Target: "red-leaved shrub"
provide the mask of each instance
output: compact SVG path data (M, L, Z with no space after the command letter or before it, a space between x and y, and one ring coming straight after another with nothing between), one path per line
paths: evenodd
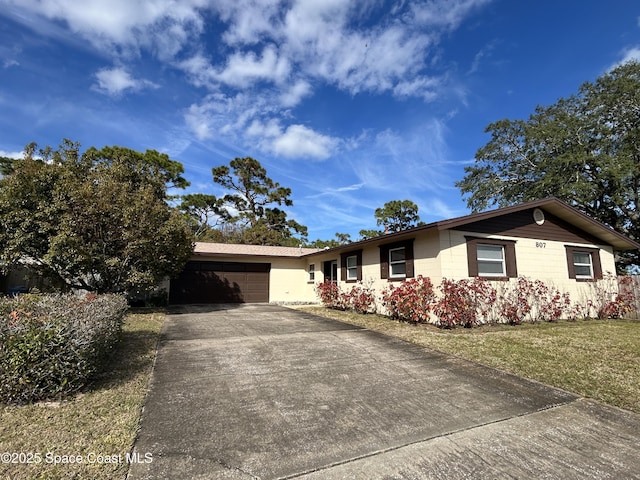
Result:
M316 284L315 288L322 304L326 307L341 310L346 310L348 304L337 283L328 280L321 283Z
M406 280L396 286L391 283L382 291L382 302L392 318L415 323L425 323L429 322L432 305L435 300L435 295L432 282L430 278L419 275L418 277Z
M375 313L376 309L375 294L374 290L369 285L365 285L359 282L352 286L348 293L344 294L349 307L359 313Z
M452 328L456 326L471 327L488 321L490 313L497 298L497 291L487 280L477 277L472 280L463 279L456 281L443 278L439 288L441 293L434 307L438 325L445 328Z

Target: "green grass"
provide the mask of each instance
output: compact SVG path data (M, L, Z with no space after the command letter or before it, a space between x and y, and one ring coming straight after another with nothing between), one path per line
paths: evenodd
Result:
M0 463L0 479L49 479L62 478L123 479L128 471L126 455L131 449L137 432L141 410L147 390L156 350L157 341L165 316L164 312L130 313L124 321L122 340L103 375L83 393L61 402L45 402L22 406L0 406L0 453L9 452L38 454L41 459L41 464L24 464ZM84 463L54 465L47 462L47 452L57 455L81 455ZM118 461L120 456L124 461L116 463L86 463L94 458L89 454L108 456Z
M640 413L640 321L614 320L596 320L534 324L485 326L471 329L442 330L430 325L414 325L395 321L379 315L364 315L327 309L322 307L309 307L305 311L335 319L406 340L410 342L532 379L612 405Z

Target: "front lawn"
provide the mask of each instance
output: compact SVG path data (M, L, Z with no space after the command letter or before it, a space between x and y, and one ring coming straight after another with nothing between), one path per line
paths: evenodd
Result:
M430 325L416 325L395 321L383 316L371 314L365 315L328 309L323 307L304 307L305 311L362 327L406 340L432 349L451 354L573 392L579 395L640 413L640 321L612 320L591 320L572 322L561 321L552 323L526 324L515 326L504 325L484 326L471 329L459 328L452 330L443 330Z
M0 466L0 478L15 479L52 479L61 478L123 479L127 472L126 454L130 452L137 432L141 410L147 390L156 350L158 336L165 318L164 312L149 313L130 313L125 319L122 338L105 373L85 392L62 402L44 402L21 406L0 406L0 454L4 454ZM14 455L7 458L18 463L6 463L6 452ZM62 463L54 465L54 461L75 463Z

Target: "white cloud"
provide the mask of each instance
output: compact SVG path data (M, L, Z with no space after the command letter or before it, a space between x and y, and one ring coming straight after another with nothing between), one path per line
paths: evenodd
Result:
M312 87L307 81L303 80L299 80L288 88L289 89L280 95L280 102L283 107L292 107L297 105L301 102L304 97L309 96L312 92Z
M618 62L611 66L609 70L610 70L623 64L633 61L640 62L640 47L630 47L622 52L622 59Z
M194 105L196 104L190 106L184 116L186 124L194 133L199 140L205 140L213 138L215 129L212 124L211 117L212 114L211 109L208 104L200 105Z
M0 157L5 157L15 159L19 159L23 158L24 154L24 152L20 151L21 152L0 150Z
M81 5L75 0L3 0L3 2L24 11L53 20L65 21L71 31L80 35L97 48L115 53L127 52L136 54L140 48L149 48L161 58L168 58L180 51L187 39L192 38L202 31L204 24L200 11L207 6L207 0L148 0L143 2L127 0L84 0Z
M393 90L394 94L399 97L421 97L426 101L430 101L436 98L438 90L441 89L442 79L436 78L419 77L409 81L402 81L397 84Z
M428 217L433 217L437 219L448 219L457 217L465 214L466 212L451 208L450 205L446 204L436 196L435 196L422 200L419 205L419 213L424 220Z
M319 193L305 196L309 199L312 198L318 198L326 196L337 197L341 196L343 193L361 190L364 186L364 183L359 183L340 187L326 187L322 189Z
M340 143L338 139L319 133L304 125L296 124L283 128L278 120L272 119L264 123L254 120L246 131L248 136L259 138L259 147L281 157L290 158L301 158L326 159L332 154Z
M259 43L261 38L272 36L274 25L278 24L280 14L282 9L281 2L277 1L253 0L219 0L215 2L215 7L222 21L227 22L228 26L222 36L223 41L230 46L243 45L251 45Z
M272 145L273 152L278 155L290 158L302 158L309 157L319 159L325 159L329 157L337 144L336 139L325 135L320 134L309 128L302 125L290 125L282 134L273 140Z
M254 52L232 54L229 58L226 67L215 77L220 81L228 85L236 87L246 87L260 80L269 80L277 83L281 83L288 77L291 68L288 59L279 56L275 46L269 45L264 49L260 58L257 57Z
M282 129L279 122L274 119L272 119L267 122L263 123L257 120L254 120L246 131L247 135L251 137L261 137L274 138L280 136L282 133Z
M401 2L391 7L383 2L345 2L341 0L297 0L293 1L229 0L148 0L141 2L126 0L85 0L80 7L76 0L0 0L16 9L38 17L65 22L71 32L81 36L94 46L122 60L137 55L145 49L163 60L184 68L198 86L217 87L216 82L243 89L260 80L273 81L289 91L295 82L319 79L355 94L362 91L397 93L402 96L411 95L404 86L424 77L433 77L422 72L441 35L455 28L476 9L491 0L426 0L407 3ZM214 13L222 23L216 25L222 42L220 51L228 56L221 62L204 61L205 56L197 55L186 61L178 57L188 46L196 48L191 51L203 50L205 44L201 35L212 22L208 15ZM285 102L291 105L291 98L283 96ZM372 18L377 19L373 24L366 21ZM290 75L294 70L299 73L294 77ZM261 50L255 46L268 45ZM417 98L425 96L416 92Z
M433 119L432 120L410 131L400 132L388 129L377 134L369 142L370 146L361 150L357 155L350 158L353 171L364 184L373 189L401 192L408 196L423 197L426 192L441 193L442 189L453 183L448 173L449 155L446 141L447 127L441 120Z
M254 119L269 112L270 108L263 97L242 93L238 93L234 95L228 95L221 93L214 93L206 96L200 103L191 105L187 110L184 116L186 123L196 134L199 139L203 140L224 135L239 140L243 139L249 126Z
M105 68L100 70L95 74L97 81L93 88L96 90L109 95L116 96L123 94L126 91L138 91L147 88L158 88L158 86L149 80L133 78L126 69L119 67L109 69Z
M187 59L175 61L175 65L187 73L192 83L222 97L222 105L212 106L206 101L192 107L186 117L198 138L210 138L215 135L232 133L237 138L270 152L289 157L298 156L326 158L349 144L348 139L335 139L292 120L287 127L277 122L278 134L273 133L273 123L265 120L271 118L286 118L295 114L291 109L314 94L314 87L330 85L354 95L363 92L378 94L388 93L399 98L419 98L429 103L442 94L452 94L446 73L432 69L433 57L441 35L457 27L473 9L484 4L489 0L433 1L409 4L399 3L389 11L385 11L388 7L379 3L305 0L264 2L255 0L220 0L212 7L223 22L220 50L229 52L221 61L200 51ZM368 24L366 20L380 15L382 20ZM241 102L235 92L241 92L246 96Z
M84 0L80 5L77 0L0 0L2 4L23 15L57 27L42 30L46 34L82 38L120 67L98 70L93 88L108 95L119 95L157 86L150 81L133 77L130 63L146 55L154 56L167 66L182 72L193 86L204 89L203 98L185 109L184 121L198 139L233 139L243 146L255 146L283 157L326 158L349 146L351 140L332 137L307 125L308 119L296 119L296 108L307 98L313 97L318 87L330 87L349 94L389 94L401 99L416 98L428 102L452 92L446 85L447 65L438 65L437 56L440 39L455 29L477 9L492 0L424 0L389 2L374 0L345 1L339 0Z
M202 78L211 78L211 69L215 69L218 81L231 85L245 87L257 80L264 79L276 82L304 82L309 86L319 80L354 94L364 91L379 93L390 92L402 97L413 96L431 101L437 94L437 89L427 93L415 87L420 83L430 82L433 88L438 85L430 79L440 75L425 75L424 71L441 35L454 28L476 8L491 0L441 0L407 4L399 3L388 12L386 5L368 2L298 0L293 2L259 2L255 0L220 0L214 7L226 26L221 38L232 51L223 68L213 65L199 65L200 74L189 73L202 84ZM261 41L278 46L276 50L268 46L258 57L254 47ZM366 18L379 15L383 17L372 26L367 26ZM280 98L287 105L291 104L291 98L283 94ZM296 71L295 77L287 74Z
M188 76L191 83L197 87L210 87L215 88L216 82L216 72L211 63L203 54L199 53L184 60L176 62L175 66L185 72Z
M420 25L434 27L443 27L449 29L457 28L462 21L475 9L490 3L493 0L462 0L458 1L442 0L423 0L411 2L411 11L415 19Z

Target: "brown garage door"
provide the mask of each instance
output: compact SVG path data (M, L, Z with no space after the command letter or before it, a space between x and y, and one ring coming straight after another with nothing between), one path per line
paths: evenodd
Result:
M260 303L269 301L269 280L270 264L262 263L203 262L192 261L188 263L179 277L170 281L170 304L211 303Z

